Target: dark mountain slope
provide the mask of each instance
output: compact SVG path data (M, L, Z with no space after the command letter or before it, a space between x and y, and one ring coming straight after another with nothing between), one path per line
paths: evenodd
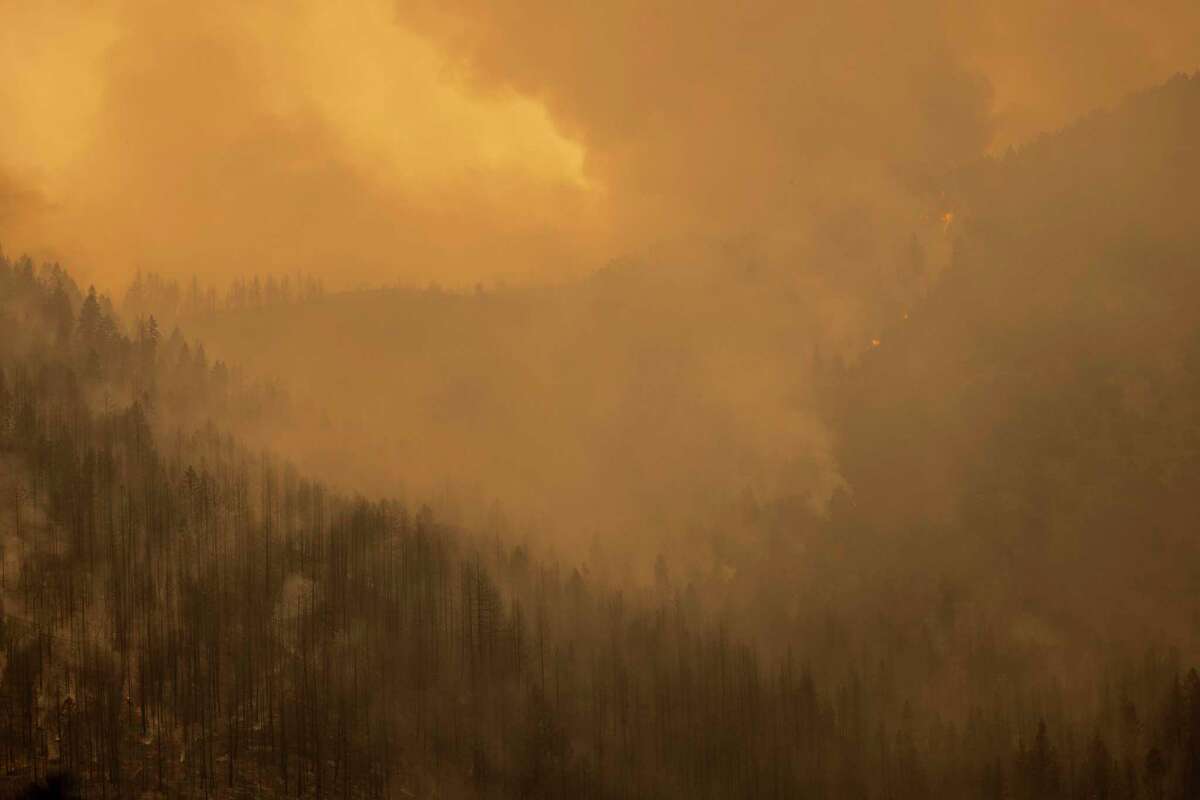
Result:
M889 549L920 548L965 586L988 587L1014 599L1057 634L1082 628L1098 642L1168 631L1172 641L1197 645L1195 599L1200 591L1200 543L1195 528L1200 508L1200 226L1200 78L1181 77L1061 132L952 176L947 194L955 249L953 264L923 303L892 327L829 397L839 423L838 461L853 492L853 511L845 514L869 541L887 540Z

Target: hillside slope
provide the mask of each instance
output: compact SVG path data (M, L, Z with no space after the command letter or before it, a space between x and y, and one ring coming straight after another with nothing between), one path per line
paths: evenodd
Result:
M954 242L952 264L854 359L813 355L814 320L797 318L775 297L780 275L744 264L688 275L618 270L578 286L486 296L380 293L238 312L204 324L226 344L208 345L119 320L102 295L80 291L62 269L0 259L0 592L0 765L11 780L67 768L99 796L497 797L1134 798L1182 800L1200 795L1199 546L1194 533L1200 482L1200 312L1195 307L1200 237L1188 211L1200 207L1200 80L1181 78L1010 156L970 167L948 179L940 234ZM614 506L601 529L642 534L664 510L685 509L680 542L642 576L593 554L556 557L499 517L467 524L433 514L420 500L366 499L351 492L378 458L345 430L375 435L385 456L423 462L423 479L465 465L496 497L513 488L558 499L560 519L587 529L593 509ZM348 492L326 485L258 443L304 436L319 380L327 383L329 447ZM226 366L223 349L288 380L295 402ZM289 336L296 362L280 361Z
M923 302L881 335L881 343L831 388L827 401L838 431L837 459L855 501L843 521L864 531L867 551L883 540L889 552L915 548L937 555L963 586L992 587L1011 594L1054 629L1087 629L1097 642L1159 632L1195 651L1199 631L1191 599L1200 587L1200 543L1194 535L1200 500L1200 252L1200 147L1200 78L1181 77L1013 153L961 171L948 182L956 251L951 267Z

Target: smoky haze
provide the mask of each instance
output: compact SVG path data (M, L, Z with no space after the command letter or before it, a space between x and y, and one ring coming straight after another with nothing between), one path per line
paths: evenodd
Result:
M5 127L0 136L0 231L9 247L77 263L80 273L115 286L141 268L184 277L305 269L338 284L562 278L586 273L615 257L657 255L697 244L754 237L763 253L796 269L811 269L857 294L875 290L878 264L924 213L931 178L988 150L1023 140L1197 63L1197 10L1189 3L1013 3L987 10L940 3L755 3L734 9L720 3L610 3L590 8L555 3L292 3L286 11L267 3L161 4L132 2L32 5L6 0L2 13Z
M794 496L821 512L844 479L815 390L814 359L854 361L922 299L949 264L956 229L942 178L961 167L1200 61L1196 10L1186 3L1016 4L984 11L939 3L608 3L601 5L371 2L333 5L99 3L86 6L4 5L4 67L19 78L0 89L9 116L0 137L0 234L7 246L69 263L82 278L117 290L143 271L217 288L252 275L303 273L320 277L333 292L360 286L484 286L494 298L399 291L351 295L300 308L224 314L188 322L219 358L280 379L324 425L283 426L268 439L320 474L370 491L427 494L443 484L466 487L534 516L549 514L555 539L576 545L601 536L650 541L645 557L690 526L706 503Z
M20 79L4 82L5 132L0 138L0 169L6 177L5 240L10 246L80 264L84 276L112 285L127 281L139 267L181 276L230 277L252 271L306 269L346 285L383 279L460 280L477 274L472 264L491 263L478 274L527 273L537 264L570 264L583 257L567 251L564 237L588 225L590 200L582 193L578 147L560 136L539 105L509 93L488 100L470 98L444 80L436 51L394 23L386 4L365 2L346 13L315 1L283 9L269 4L201 4L107 3L67 8L4 3L4 71Z
M409 0L0 3L0 706L1 794L64 767L90 796L500 797L1129 798L1200 798L1200 314L1200 10L1194 2L715 2Z

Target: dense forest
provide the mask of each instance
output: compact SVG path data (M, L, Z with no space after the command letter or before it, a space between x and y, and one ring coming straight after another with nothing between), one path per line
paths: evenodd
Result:
M122 315L102 293L81 290L61 267L0 257L0 654L0 768L12 789L68 772L89 797L505 797L1116 798L1179 799L1200 797L1200 562L1195 527L1200 481L1200 319L1195 308L1200 233L1191 214L1200 200L1200 80L1181 78L1060 133L948 176L943 193L952 258L935 280L877 309L880 333L858 351L795 345L804 400L827 427L840 481L816 503L811 489L735 492L687 529L690 547L715 554L706 570L675 553L651 554L646 580L622 580L594 556L528 543L502 511L459 518L420 498L400 500L318 480L263 443L310 422L276 383L249 376L177 329L163 333L145 279ZM619 269L563 291L589 307L646 310L636 281ZM277 288L277 301L229 301L233 320L336 304L338 298ZM400 296L408 302L485 306L555 304L551 293ZM792 329L778 306L739 339L739 353ZM670 423L671 404L624 429L628 437ZM913 271L929 247L916 235L895 269ZM763 290L741 288L742 324L752 325ZM742 439L717 429L713 450ZM708 315L672 317L701 327Z

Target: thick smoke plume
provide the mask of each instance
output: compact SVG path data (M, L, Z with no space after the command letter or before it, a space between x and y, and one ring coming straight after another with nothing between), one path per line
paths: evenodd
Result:
M987 150L1022 140L1198 61L1197 10L1191 3L1017 3L989 9L936 2L606 3L602 4L426 2L156 4L144 2L28 4L7 0L0 4L0 108L0 235L10 248L70 260L82 274L116 284L140 268L187 276L305 269L350 285L365 282L469 283L501 277L553 279L590 270L615 257L685 252L687 246L752 240L765 256L815 271L856 294L877 284L879 266L938 203L927 195L932 177Z

